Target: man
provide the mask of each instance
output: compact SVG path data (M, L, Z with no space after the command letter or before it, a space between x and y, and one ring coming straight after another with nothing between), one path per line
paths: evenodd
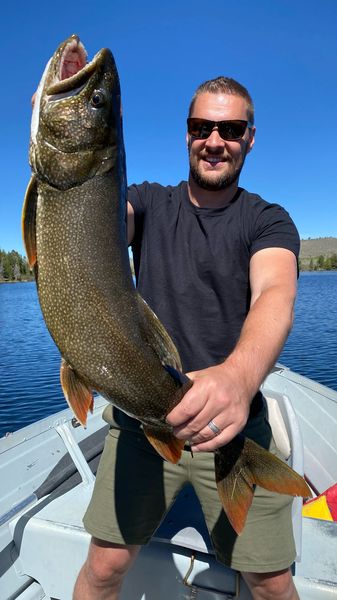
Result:
M241 431L275 452L259 387L278 357L291 328L297 277L298 234L288 214L279 206L270 204L237 186L246 155L253 149L255 132L253 104L247 90L232 79L221 77L200 85L192 101L189 114L187 140L190 166L189 181L169 188L147 183L129 188L128 219L128 237L133 246L138 289L167 327L181 354L184 370L194 384L167 418L178 438L189 440L195 458L186 450L179 465L168 464L149 449L136 421L116 410L98 473L93 498L84 520L85 526L93 536L87 560L80 573L74 592L74 599L117 599L124 576L135 558L142 543L146 543L180 488L190 479L201 501L218 560L240 571L249 587L255 600L298 600L289 567L295 555L291 526L291 500L286 496L269 493L257 488L242 536L236 536L222 510L215 486L212 451L226 444ZM139 473L141 482L130 483L137 475L129 477L130 495L138 500L133 510L133 502L122 502L122 477L114 484L114 461L121 462L123 455L128 474ZM160 477L162 481L161 500L157 492Z

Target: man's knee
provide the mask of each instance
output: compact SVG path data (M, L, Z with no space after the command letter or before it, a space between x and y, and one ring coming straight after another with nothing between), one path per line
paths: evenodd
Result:
M110 543L92 537L89 549L88 557L86 563L86 570L88 579L96 586L118 585L121 582L134 561L140 548L139 546L124 546Z
M261 574L251 573L242 573L242 575L249 587L255 599L292 600L299 599L293 582L292 574L289 568L278 572Z

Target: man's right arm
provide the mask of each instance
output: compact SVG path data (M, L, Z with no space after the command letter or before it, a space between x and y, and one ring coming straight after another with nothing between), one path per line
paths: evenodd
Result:
M128 245L131 245L132 242L134 237L135 229L135 225L134 210L130 202L127 202L127 231Z

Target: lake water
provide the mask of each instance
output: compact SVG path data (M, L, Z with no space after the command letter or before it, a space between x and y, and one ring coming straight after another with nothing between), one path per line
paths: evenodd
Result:
M59 353L46 328L39 307L35 283L0 284L0 437L6 433L17 429L66 407L59 381L59 370L60 358ZM279 361L292 369L337 390L337 272L307 272L300 275L294 327Z

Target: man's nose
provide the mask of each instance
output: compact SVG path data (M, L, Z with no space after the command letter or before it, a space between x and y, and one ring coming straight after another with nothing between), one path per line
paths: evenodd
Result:
M206 141L206 146L210 148L219 147L223 148L225 144L224 140L221 137L217 128L214 128L209 136Z

